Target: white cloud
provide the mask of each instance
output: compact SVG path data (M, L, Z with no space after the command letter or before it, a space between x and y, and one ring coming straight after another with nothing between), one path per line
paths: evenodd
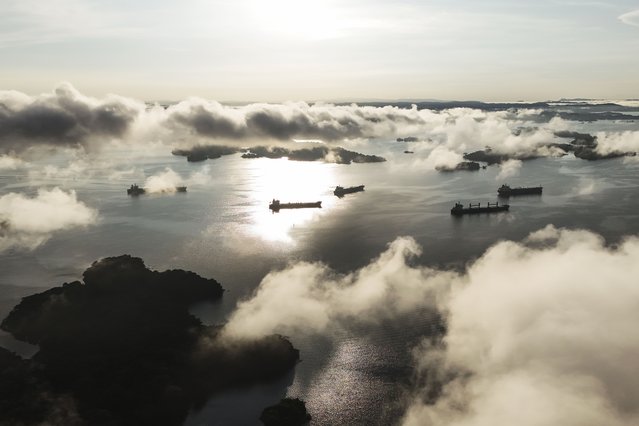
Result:
M170 168L166 168L163 172L151 176L147 178L144 184L144 188L151 193L172 192L176 192L176 186L180 186L182 184L182 180L181 176Z
M406 262L422 250L412 238L398 238L372 264L353 273L341 276L320 263L298 263L282 271L269 273L263 280L252 298L240 303L224 329L226 334L236 337L255 337L274 333L322 333L329 327L345 321L377 322L429 305L434 306L437 288L444 285L452 274L440 273L427 268L409 268Z
M639 420L639 378L631 373L639 347L639 332L636 327L639 316L639 289L636 278L639 273L639 239L632 237L615 248L606 247L601 237L586 231L567 231L549 227L534 234L525 243L503 242L493 247L468 269L466 276L454 287L449 301L441 307L448 312L448 332L441 348L426 343L416 354L420 373L446 376L440 397L433 403L424 403L418 395L412 403L404 420L404 425L488 426L517 425L635 425Z
M24 165L24 162L20 159L11 156L5 155L0 155L0 170L14 170Z
M405 425L479 426L598 425L629 426L639 423L639 377L633 373L639 346L639 285L639 238L631 237L613 247L608 247L600 236L587 231L559 229L549 226L532 234L522 242L503 241L492 247L462 274L409 265L408 259L421 250L410 238L400 238L368 266L348 275L339 275L322 264L300 263L266 277L251 299L241 302L225 328L226 335L247 337L272 333L328 333L332 327L354 322L367 323L388 319L419 309L438 307L445 317L447 331L441 344L430 337L414 351L418 381L424 386L416 390L403 419Z
M168 166L164 171L148 177L143 186L150 193L167 193L176 192L176 186L201 185L207 185L211 180L210 169L206 167L199 171L191 174L188 178L184 178Z
M624 23L628 25L637 26L639 26L639 10L635 10L623 14L618 17L619 20Z
M459 163L463 161L463 156L442 146L436 146L429 154L425 161L425 164L428 168L440 170L453 170Z
M96 222L98 212L78 200L74 191L66 192L58 188L48 190L40 189L35 197L28 197L23 194L13 193L6 194L0 197L0 252L13 247L29 249L34 249L49 239L53 233L63 230L90 225Z
M0 154L23 155L38 148L73 149L90 153L110 147L127 145L131 149L143 147L189 148L199 145L221 144L239 147L290 142L297 140L314 140L343 145L365 145L372 139L389 141L399 137L412 136L426 142L431 151L425 161L419 151L414 159L429 167L454 166L464 153L491 147L493 153L516 159L523 159L538 156L553 156L563 153L559 148L547 146L556 141L554 132L569 128L567 121L556 117L545 123L546 117L536 110L483 111L478 109L456 108L436 111L414 107L342 105L321 103L291 102L280 104L254 103L241 106L231 106L208 100L192 98L167 107L149 106L135 100L113 95L98 99L85 96L66 82L50 93L31 97L14 91L0 91L0 101L6 108L1 112L0 129ZM639 150L639 132L602 132L598 134L598 152L605 154L613 151L634 152Z
M499 165L500 171L495 178L497 180L502 180L510 178L518 175L520 171L522 164L521 160L510 159L506 161Z
M639 152L639 131L625 131L623 132L600 132L596 133L597 139L597 152L604 155L606 154L618 152L625 153Z

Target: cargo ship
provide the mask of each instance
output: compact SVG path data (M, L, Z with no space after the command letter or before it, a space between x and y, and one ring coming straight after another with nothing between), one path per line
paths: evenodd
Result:
M364 191L364 185L359 185L361 186L357 186L349 187L345 188L341 186L337 186L335 190L334 191L334 195L338 196L336 197L341 197L347 194L363 191Z
M136 184L132 184L130 188L127 189L127 194L132 196L136 196L147 193L146 192L146 190L144 188L140 187Z
M131 196L138 196L146 193L146 189L142 187L140 187L136 184L132 184L130 188L127 189L127 194ZM178 186L176 187L175 188L175 192L186 192L188 187L184 186ZM158 191L161 192L172 192L167 190L166 190L164 191Z
M488 213L508 211L510 206L507 204L499 205L499 202L493 203L488 202L486 206L482 207L481 203L473 204L469 204L469 207L465 208L461 203L456 203L454 207L451 210L451 215L459 216L467 214L471 214Z
M269 208L273 211L278 211L281 209L289 209L310 208L321 208L321 201L313 202L308 202L286 203L281 203L280 200L275 199L269 204Z
M511 188L510 186L503 184L498 190L498 195L501 197L506 197L519 195L523 195L542 194L542 186L534 187L519 187Z

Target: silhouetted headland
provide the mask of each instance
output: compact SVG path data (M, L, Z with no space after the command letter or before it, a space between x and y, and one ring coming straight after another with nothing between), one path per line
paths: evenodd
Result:
M9 409L0 409L0 424L39 424L142 425L181 425L190 409L201 407L212 393L239 386L277 378L291 369L299 359L299 353L286 338L275 335L255 340L231 340L220 336L219 327L205 326L188 311L189 306L200 301L221 299L223 288L216 280L203 278L192 272L181 270L151 271L141 259L125 255L96 261L83 273L83 282L76 281L24 298L2 322L1 327L18 339L39 345L39 351L28 361L0 352L0 408L5 404Z
M283 398L278 404L265 408L261 414L260 419L265 426L301 426L309 423L311 416L307 411L304 401L297 398Z

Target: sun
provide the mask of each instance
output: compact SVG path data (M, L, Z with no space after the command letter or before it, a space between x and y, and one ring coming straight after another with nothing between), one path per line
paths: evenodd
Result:
M322 39L339 37L345 28L346 24L336 3L332 1L276 0L267 1L257 0L250 3L250 13L258 29L270 34L303 39Z

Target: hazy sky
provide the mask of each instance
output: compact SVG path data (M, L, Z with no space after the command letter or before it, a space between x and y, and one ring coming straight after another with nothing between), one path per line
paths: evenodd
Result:
M33 94L53 89L60 81L69 81L86 94L117 93L147 100L163 99L178 100L192 95L221 100L318 100L435 98L439 99L536 100L565 97L639 98L639 1L520 0L403 0L233 0L138 0L0 0L0 89L14 89Z

